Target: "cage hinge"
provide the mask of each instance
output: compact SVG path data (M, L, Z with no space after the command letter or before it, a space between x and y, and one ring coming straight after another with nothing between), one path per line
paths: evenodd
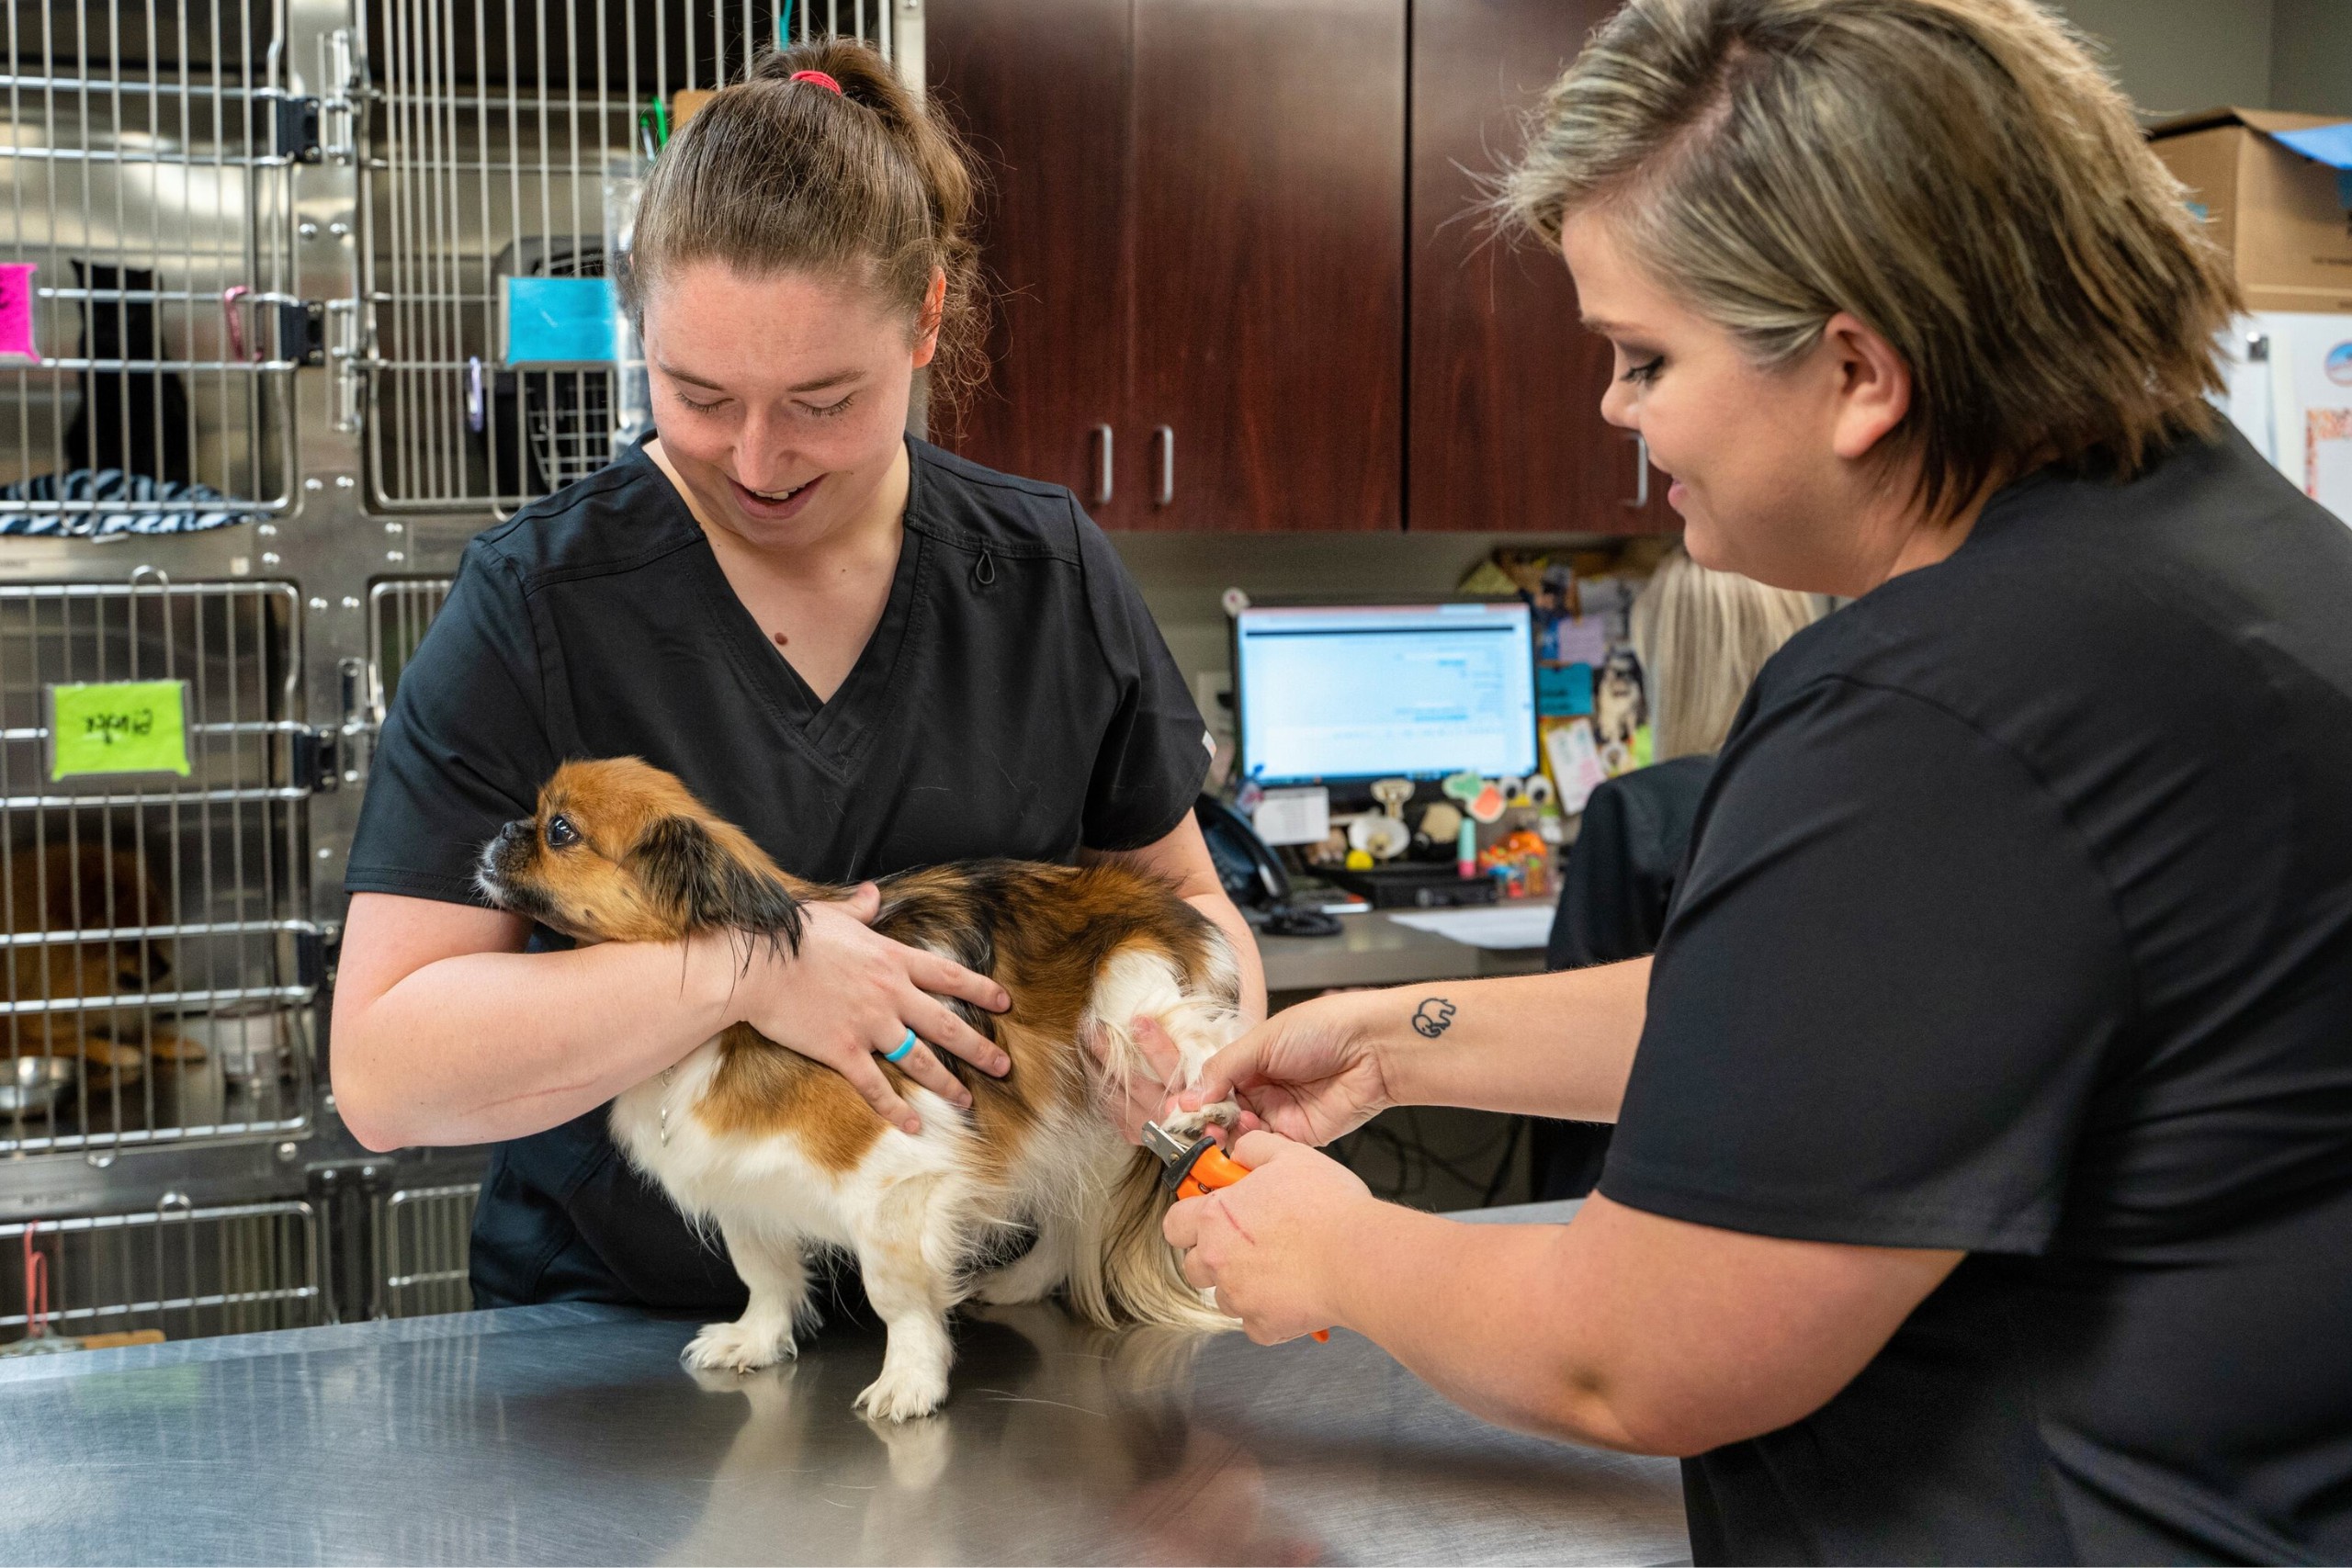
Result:
M340 788L342 781L340 736L336 730L322 727L300 731L295 737L296 784L315 793L333 793Z
M284 162L315 164L322 161L321 99L313 96L299 96L272 92L255 94L256 108L269 116L265 129L272 157Z
M323 984L330 972L331 957L329 938L323 931L297 932L295 936L296 978L299 985L315 988Z
M277 355L280 361L303 366L322 366L326 359L326 304L322 301L294 300L277 304Z

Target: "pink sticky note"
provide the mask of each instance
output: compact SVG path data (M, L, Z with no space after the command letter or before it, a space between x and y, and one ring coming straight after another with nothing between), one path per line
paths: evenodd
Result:
M0 355L38 358L34 337L34 276L38 264L0 263Z

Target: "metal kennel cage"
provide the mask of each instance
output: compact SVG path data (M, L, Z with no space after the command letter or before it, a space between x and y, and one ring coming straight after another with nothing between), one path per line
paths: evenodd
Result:
M0 1085L14 1089L0 1114L0 1154L100 1149L192 1139L280 1136L306 1125L320 927L309 913L306 817L316 777L315 739L301 720L299 600L288 583L175 584L159 579L123 589L85 584L0 586L0 883L8 919L0 946ZM57 774L58 692L122 681L179 684L186 734L184 773Z
M294 288L292 171L319 153L317 119L286 87L284 6L261 0L185 0L119 6L8 0L6 77L0 77L0 532L62 535L199 530L289 509L298 457L291 377L321 351L321 321Z
M370 1315L400 1318L466 1310L472 1305L468 1269L470 1229L479 1190L474 1183L399 1189L375 1199L371 1227L375 1248L372 1276L376 1292Z
M314 1213L305 1201L283 1201L198 1208L181 1194L169 1194L153 1211L0 1224L0 1338L17 1343L146 1332L179 1338L317 1325L331 1319L319 1272L320 1239Z
M645 411L621 342L570 363L510 355L515 288L593 289L625 241L647 152L705 90L736 78L779 37L863 36L921 84L922 0L7 0L0 95L0 1344L24 1337L38 1315L55 1335L156 1328L173 1337L461 1307L477 1154L363 1150L335 1115L325 1024L344 908L341 885L374 733L474 531L607 462ZM185 772L60 771L65 696L128 682L176 690Z

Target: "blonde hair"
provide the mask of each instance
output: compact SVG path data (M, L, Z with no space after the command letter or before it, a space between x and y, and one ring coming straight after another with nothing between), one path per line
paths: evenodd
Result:
M2227 264L2142 135L2129 104L2069 25L2032 0L1628 0L1551 90L1521 164L1504 180L1504 205L1554 247L1571 214L1604 210L1611 236L1673 296L1743 340L1756 363L1783 366L1812 349L1833 314L1850 311L1894 344L1914 378L1911 411L1883 451L1917 465L1917 499L1932 515L1951 515L1989 484L2052 459L2129 476L2165 440L2214 427L2205 394L2222 388L2214 339L2241 301Z
M885 58L862 41L831 38L758 56L744 80L715 94L663 148L644 186L619 287L624 306L641 322L645 298L661 277L687 264L714 261L756 275L788 270L856 278L875 288L919 330L934 273L946 278L926 405L934 417L952 414L985 374L986 296L971 228L979 181L957 136L908 91ZM803 71L823 72L841 90L792 79Z
M1663 561L1633 606L1633 633L1648 678L1655 760L1719 750L1741 704L1763 664L1791 637L1820 616L1823 603L1815 595L1771 588L1743 576L1701 567L1678 547Z

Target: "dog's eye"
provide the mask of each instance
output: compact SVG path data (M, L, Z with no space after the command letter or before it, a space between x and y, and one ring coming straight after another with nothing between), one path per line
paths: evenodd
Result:
M558 814L549 818L545 828L544 835L547 844L551 848L560 849L568 847L579 841L581 836L575 827L567 817Z

